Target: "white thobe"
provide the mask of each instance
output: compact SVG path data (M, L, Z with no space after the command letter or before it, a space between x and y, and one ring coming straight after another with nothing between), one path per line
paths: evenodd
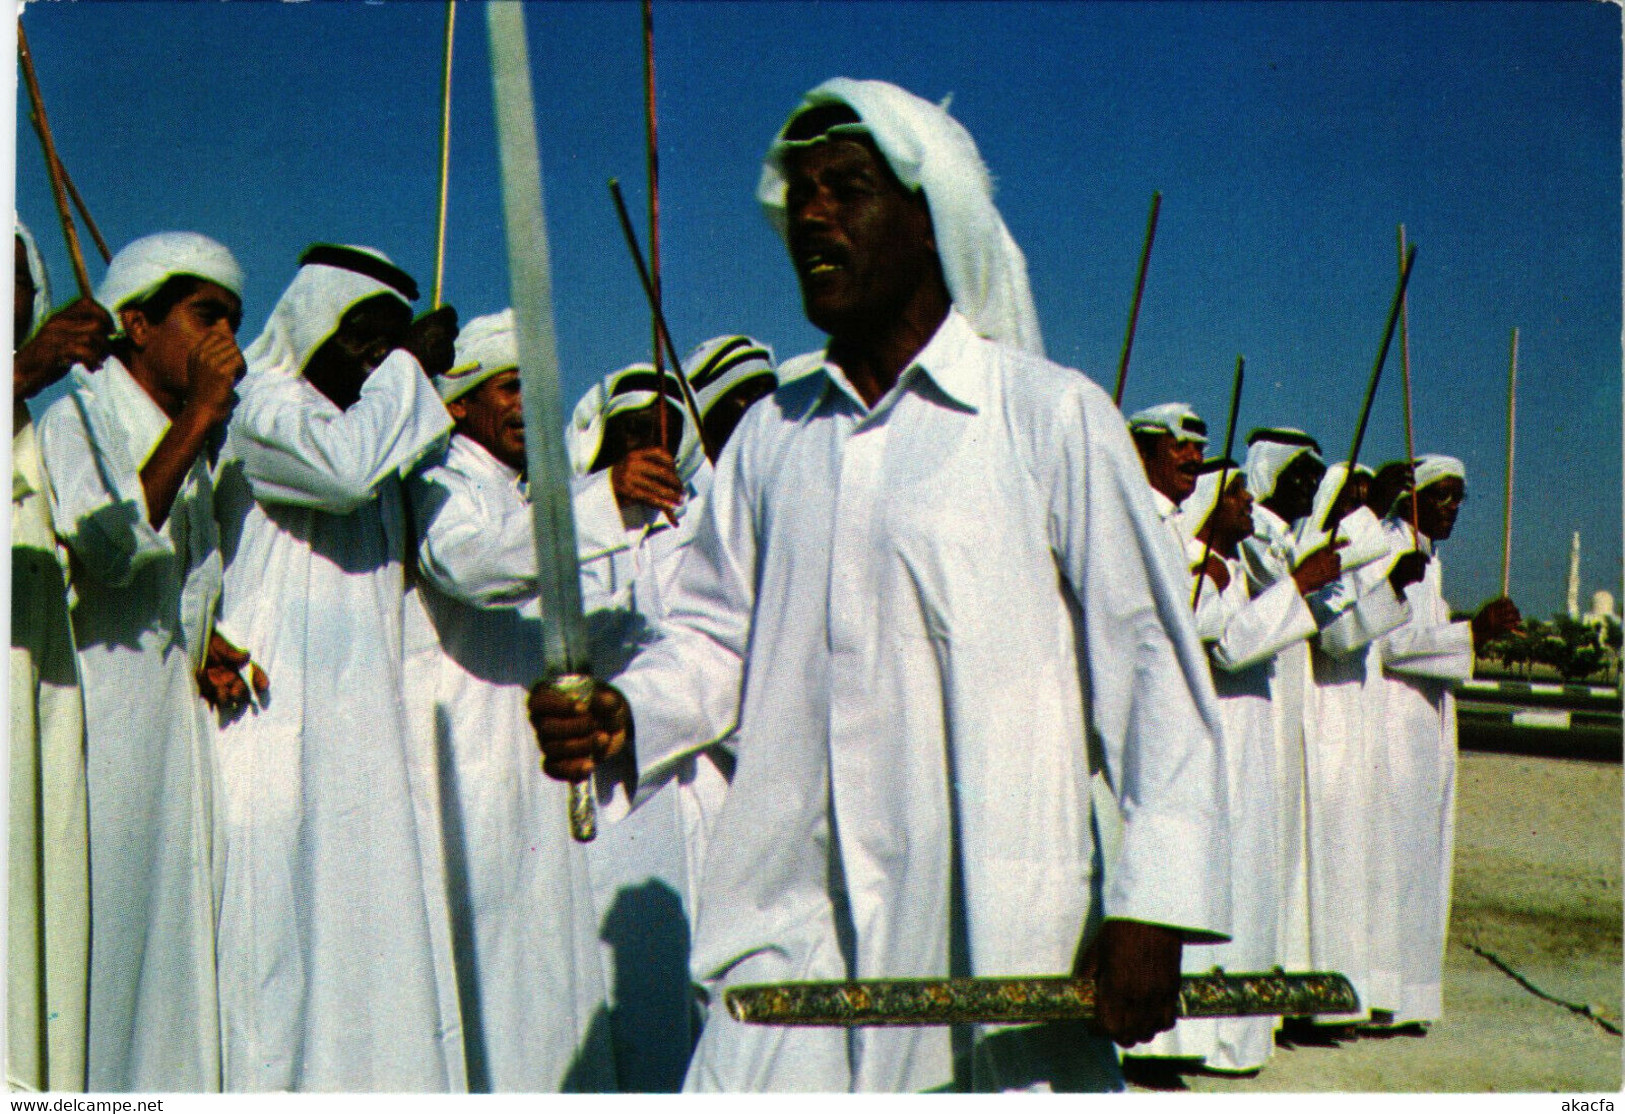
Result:
M1287 876L1281 855L1277 750L1270 692L1275 657L1285 648L1302 644L1317 631L1314 617L1289 576L1252 597L1239 559L1225 561L1231 579L1222 593L1205 580L1197 617L1198 632L1208 649L1225 737L1232 851L1232 940L1207 948L1185 950L1185 971L1196 974L1219 965L1232 972L1267 971L1281 963L1279 936L1283 883ZM1276 1017L1180 1019L1174 1029L1130 1050L1133 1054L1164 1057L1200 1057L1214 1070L1238 1072L1260 1069L1273 1052ZM1188 552L1193 563L1202 560L1203 544L1194 541Z
M1393 887L1372 910L1391 923L1397 942L1397 996L1392 1010L1395 1023L1438 1020L1442 1013L1442 972L1450 908L1457 736L1454 687L1472 676L1473 646L1470 622L1453 622L1443 596L1441 563L1434 553L1420 582L1407 586L1410 620L1378 641L1373 652L1374 689L1372 738L1386 760L1387 792L1384 808L1373 811L1368 820L1373 846L1392 859L1386 878ZM1410 524L1390 518L1383 523L1397 550L1412 549Z
M744 1027L725 1016L720 992L731 983L851 977L1052 974L1070 971L1089 925L1103 914L1184 928L1207 938L1228 932L1229 852L1217 710L1182 584L1121 415L1085 376L980 338L956 311L872 409L832 365L786 386L750 410L728 444L659 641L616 680L634 710L637 776L647 783L701 742L738 729L738 769L714 831L702 879L693 969L710 994L710 1015L685 1086L692 1090L904 1091L956 1086L1113 1085L1116 1066L1108 1044L1053 1027L997 1032L926 1028L843 1030ZM1102 902L1091 818L1091 761L1102 761L1124 811L1123 844Z
M1370 749L1366 735L1368 661L1371 642L1406 621L1407 611L1386 580L1393 560L1377 560L1345 573L1310 599L1321 629L1311 646L1310 668L1304 689L1305 840L1309 897L1310 967L1348 975L1361 1002L1360 1014L1381 1006L1382 986L1373 982L1367 917L1371 851L1365 832L1369 812L1384 805L1376 798ZM1325 1015L1327 1020L1346 1020L1349 1015Z
M630 814L608 802L599 836L589 849L607 976L610 980L619 1081L625 1091L670 1091L680 1087L696 1038L689 964L695 896L707 838L726 793L732 755L726 742L697 753L669 772L675 791L656 795ZM583 602L595 629L595 666L602 676L618 671L653 634L664 615L677 573L701 517L713 474L707 461L689 478L675 527L656 509L639 504L623 511L611 487L608 468L577 480L573 500L582 566Z
M1276 786L1280 795L1276 811L1279 822L1281 878L1280 922L1277 937L1281 964L1288 970L1307 970L1310 960L1307 864L1305 841L1304 780L1304 695L1309 667L1309 645L1307 641L1286 646L1276 657L1270 683L1270 698L1276 750ZM1239 554L1252 595L1258 595L1292 574L1293 534L1290 524L1258 502L1253 507L1254 535L1241 543Z
M40 445L51 489L56 532L70 550L74 631L84 689L87 749L92 921L88 1086L92 1091L212 1091L221 1088L219 1007L216 989L215 932L223 858L213 800L218 776L209 715L192 674L202 662L221 585L221 561L207 458L202 453L192 464L161 527L152 528L139 472L168 429L169 420L115 357L93 375L76 367L71 388L41 418Z
M515 472L474 441L455 434L443 460L407 480L418 534L419 591L437 637L437 653L409 657L407 680L411 693L427 698L438 759L458 977L471 1090L496 1092L607 1091L615 1082L586 851L568 835L568 787L543 775L525 705L528 686L540 675L541 643L532 512Z
M226 571L221 627L252 656L270 677L270 695L220 732L230 858L219 948L229 1090L461 1091L465 1082L430 740L414 738L408 728L403 685L403 560L407 545L399 477L449 430L450 418L415 358L397 349L367 379L355 404L343 412L305 380L266 372L244 379L222 459L218 493Z
M85 1087L90 965L90 878L84 713L69 613L64 557L54 532L36 430L25 415L12 443L10 721L7 976L7 1085L14 1090L82 1091Z

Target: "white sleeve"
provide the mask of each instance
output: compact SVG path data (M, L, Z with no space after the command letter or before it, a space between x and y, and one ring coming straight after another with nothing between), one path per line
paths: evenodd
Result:
M515 491L486 490L475 480L447 467L433 467L413 476L407 485L419 534L419 570L426 579L445 594L473 607L488 609L517 607L538 594L532 512Z
M313 396L306 385L272 376L251 376L239 387L242 399L232 421L229 454L239 458L254 498L266 503L302 506L344 515L368 502L383 479L407 470L451 430L452 420L417 360L403 349L395 349L367 379L355 404L342 412Z
M1224 629L1223 636L1209 646L1210 657L1215 667L1230 672L1240 672L1267 660L1294 643L1312 637L1316 631L1315 619L1292 579L1288 576L1249 601L1232 615Z
M635 803L641 803L691 755L729 736L735 729L740 708L745 658L753 618L757 547L754 501L744 462L753 444L756 425L747 418L723 452L694 537L684 555L658 635L612 683L627 697L633 711L636 776Z
M628 531L612 488L610 470L606 469L572 480L572 506L580 560L587 562L627 547Z
M1407 587L1407 599L1415 619L1384 637L1379 647L1379 657L1385 669L1391 673L1449 683L1457 683L1471 679L1474 653L1470 621L1431 623L1425 618L1431 611L1422 595L1427 591L1427 580Z
M139 468L120 444L103 442L117 436L116 426L89 412L95 404L75 390L51 406L40 421L38 433L41 458L45 468L55 532L87 574L112 588L125 586L148 562L175 555L168 535L151 527ZM91 434L93 426L102 429L101 440Z
M1121 417L1098 388L1084 380L1056 418L1054 444L1042 447L1049 456L1051 541L1065 582L1082 613L1090 720L1123 821L1120 850L1106 877L1105 916L1179 927L1193 939L1224 937L1231 931L1229 825L1220 722L1206 656L1196 636L1190 605L1191 580L1166 540L1141 465Z
M1344 574L1342 581L1356 576L1355 603L1320 630L1319 647L1334 657L1347 658L1364 652L1371 643L1404 624L1410 618L1411 610L1408 604L1397 597L1388 582L1386 574L1360 577L1364 569Z

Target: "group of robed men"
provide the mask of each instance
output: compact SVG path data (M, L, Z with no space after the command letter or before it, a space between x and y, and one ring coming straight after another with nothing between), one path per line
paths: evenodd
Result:
M16 308L8 1081L15 1087L109 1090L601 1090L681 1083L689 1090L1119 1089L1119 1054L1173 1025L1181 969L1295 957L1289 881L1264 880L1248 865L1290 839L1291 822L1263 820L1249 793L1292 794L1285 733L1300 731L1305 804L1337 777L1311 760L1336 689L1304 680L1334 628L1396 650L1353 685L1389 683L1403 654L1459 661L1437 580L1425 537L1357 564L1335 540L1302 560L1284 524L1249 560L1238 526L1184 490L1192 533L1213 540L1207 591L1193 617L1189 548L1116 408L1087 376L1045 361L1022 255L1001 221L974 141L944 110L886 83L833 79L809 93L770 147L757 195L789 246L809 320L831 337L827 349L780 366L750 337L718 337L684 361L698 424L639 365L611 374L580 402L567 430L582 581L599 680L585 704L538 684L540 621L512 311L458 325L449 306L413 319L414 282L377 251L326 244L310 248L258 340L238 351L242 273L225 247L189 232L144 237L117 254L96 293L51 317L37 252L19 227ZM1096 980L1095 1023L870 1029L746 1027L721 1007L726 986L795 979L1071 973ZM1310 940L1301 954L1368 979L1369 1003L1401 1017L1437 1015L1437 980L1384 997L1374 971ZM589 778L608 822L590 850L568 838L564 782ZM1449 730L1445 685L1423 680L1391 715ZM1412 876L1327 873L1305 852L1308 887L1419 886ZM69 389L34 425L23 401L66 372ZM1370 792L1414 793L1394 759ZM1376 583L1402 621L1373 634ZM1354 713L1339 721L1345 751L1367 753ZM1299 607L1300 683L1285 683ZM651 937L659 917L674 925L675 953Z
M1204 458L1208 427L1185 403L1166 403L1127 418L1172 547L1190 570L1197 631L1209 653L1228 750L1234 916L1230 941L1186 960L1220 964L1231 970L1335 970L1351 979L1361 1011L1293 1020L1348 1031L1421 1033L1442 1013L1442 971L1449 912L1457 737L1452 687L1471 676L1475 649L1520 622L1511 600L1490 601L1469 621L1454 622L1443 597L1436 545L1449 537L1466 493L1464 466L1454 457L1431 455L1369 469L1324 463L1317 440L1296 429L1254 429L1245 462ZM1270 1057L1280 1017L1180 1021L1174 1030L1128 1052L1136 1058L1191 1061L1217 1072L1254 1072Z

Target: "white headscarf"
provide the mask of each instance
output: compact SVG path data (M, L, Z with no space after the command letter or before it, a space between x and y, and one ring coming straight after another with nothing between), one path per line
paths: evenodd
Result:
M697 346L683 362L684 372L695 394L696 405L702 420L707 418L713 405L742 383L763 376L777 382L771 348L747 336L731 335L711 339Z
M275 374L291 377L301 376L310 358L336 331L345 313L359 302L383 293L394 297L410 308L401 291L377 278L338 266L319 263L303 264L275 307L262 334L244 351L250 374ZM388 257L372 249L351 246L349 250L369 254L393 267Z
M644 408L655 402L658 393L652 388L655 372L653 364L637 363L612 372L601 382L588 390L575 407L566 436L566 445L573 473L579 477L589 475L600 451L607 422L613 415ZM704 459L703 449L693 423L685 418L682 422L682 434L676 458L676 468L680 479L686 484L700 467ZM670 383L666 395L669 404L680 406L677 383Z
M1457 458L1440 454L1428 454L1417 458L1415 465L1415 487L1419 490L1443 479L1453 477L1461 480L1465 483L1465 464Z
M48 277L41 254L31 233L19 218L15 218L15 234L23 240L28 268L35 285L32 320L29 335L14 338L14 347L20 347L38 331L49 315L51 308L51 300Z
M1243 475L1240 469L1232 463L1228 469L1224 468L1222 459L1204 462L1204 470L1198 476L1194 491L1180 507L1182 521L1187 524L1192 538L1199 532L1219 503L1221 495L1220 480L1223 474L1225 487L1229 488L1235 479Z
M122 332L118 309L155 293L169 278L182 275L198 277L217 284L241 298L244 281L242 269L227 248L206 236L189 232L164 232L146 236L131 242L114 256L95 294L95 300L106 309L114 323L116 334Z
M1338 551L1341 558L1341 568L1345 571L1362 566L1389 554L1389 547L1376 516L1366 507L1362 505L1344 515L1337 527L1338 538L1349 544ZM1293 540L1293 560L1299 561L1328 542L1331 536L1322 525L1342 487L1349 470L1347 463L1339 462L1329 466L1316 492L1311 511L1302 522Z
M969 133L942 108L886 82L834 78L811 90L789 120L811 106L844 103L854 111L904 187L924 191L947 287L954 303L980 335L1042 356L1042 340L1029 286L1025 259L994 206L992 180ZM802 145L785 142L782 128L766 157L756 196L781 236L787 231L786 184L781 162L787 149Z
M443 402L448 403L471 391L487 380L504 371L518 369L516 322L512 308L496 313L475 318L461 329L455 343L454 366L442 375L435 378L434 383Z
M1255 500L1260 503L1272 497L1279 477L1298 455L1308 453L1318 463L1323 463L1320 454L1310 445L1296 442L1290 443L1271 440L1267 434L1276 431L1255 431L1249 438L1250 443L1245 465L1249 490ZM1307 440L1307 435L1295 430L1280 430L1284 434Z
M1145 408L1129 415L1128 424L1131 432L1161 432L1171 434L1177 441L1186 442L1193 441L1207 445L1206 425L1189 405L1181 402L1171 402Z

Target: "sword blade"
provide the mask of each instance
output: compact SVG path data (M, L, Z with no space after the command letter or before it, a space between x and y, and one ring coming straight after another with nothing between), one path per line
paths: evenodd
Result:
M745 1023L799 1026L911 1026L965 1024L1017 1024L1092 1019L1096 1012L1094 981L1062 977L1003 978L904 979L764 984L737 987L725 991L725 1004L732 1018ZM1351 1013L1359 1010L1358 998L1346 976L1327 972L1229 974L1218 969L1208 974L1182 976L1179 1015L1186 1018L1267 1015L1295 1016L1323 1013Z
M551 682L590 675L591 662L581 597L569 467L564 443L548 245L523 5L519 0L494 0L486 5L511 296L516 318L522 404L526 422L526 461L537 560L542 633L542 674ZM590 781L571 785L569 816L573 836L582 843L592 839L595 829Z

